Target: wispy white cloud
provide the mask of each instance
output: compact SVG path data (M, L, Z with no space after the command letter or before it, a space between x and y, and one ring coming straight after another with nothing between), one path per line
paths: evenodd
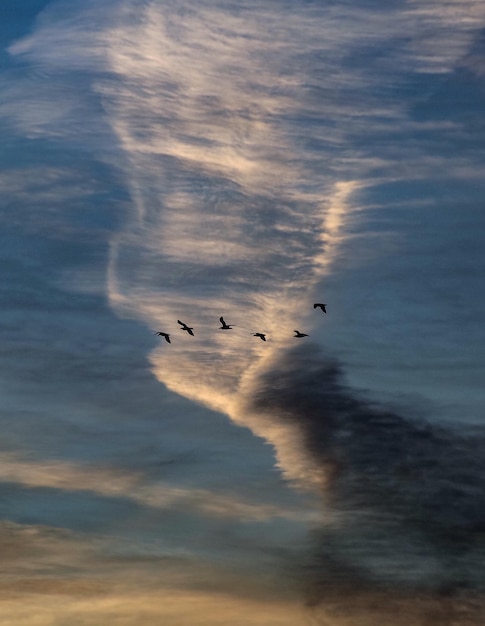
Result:
M410 99L395 95L411 89L422 74L451 73L466 53L485 17L481 2L430 2L393 3L383 11L371 4L307 4L273 3L264 7L250 3L237 7L227 2L184 3L127 2L89 3L81 9L52 7L43 14L34 32L9 48L12 55L35 66L39 70L6 90L1 111L27 133L72 137L123 171L136 210L123 228L112 236L108 281L109 300L120 314L141 319L152 329L178 332L177 318L196 326L195 339L178 337L168 351L164 344L149 357L158 378L173 390L226 412L275 444L283 466L295 464L298 435L278 424L265 424L240 412L240 390L249 388L247 380L285 349L294 328L311 324L308 314L315 285L329 269L352 214L352 192L377 181L416 176L442 168L440 157L423 152L417 133L430 131L429 122L419 123L409 115ZM223 314L236 325L233 334L217 332L218 317ZM88 78L86 95L69 76L71 71ZM250 336L252 331L266 331L270 340L265 346ZM458 159L454 166L466 170L471 163ZM12 105L23 98L28 105L24 109ZM51 88L60 90L52 99Z

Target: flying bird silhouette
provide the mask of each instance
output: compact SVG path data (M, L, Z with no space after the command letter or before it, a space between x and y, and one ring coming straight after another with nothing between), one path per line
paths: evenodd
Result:
M226 324L223 317L222 316L219 318L222 325L221 325L220 329L226 330L231 329L232 329L232 325Z
M166 338L164 339L169 343L171 343L170 336L168 333L161 332L157 332L153 334Z
M266 335L262 333L253 333L253 336L258 337L263 341L266 341Z
M182 326L181 330L188 332L189 335L194 336L193 329L193 327L189 327L188 325L183 322L179 320L176 321Z
M295 334L294 337L297 338L307 337L308 335L297 330L294 330Z
M321 309L323 313L326 313L326 304L320 303L316 303L313 305L314 309L319 308Z

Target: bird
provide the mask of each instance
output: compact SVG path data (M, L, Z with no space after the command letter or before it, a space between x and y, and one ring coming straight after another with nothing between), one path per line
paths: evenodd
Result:
M253 333L253 336L258 337L263 341L266 341L266 335L262 333Z
M294 337L297 338L307 337L308 335L297 330L294 330L295 334Z
M315 303L313 306L314 309L319 308L321 309L323 313L326 313L326 304L320 303Z
M179 320L176 321L182 326L181 330L188 332L189 335L194 336L193 327L189 327L188 325L183 322Z
M168 333L166 333L159 331L161 332L157 332L153 334L164 337L167 342L170 343L171 343L170 336Z
M232 329L232 325L226 324L223 317L222 316L219 318L222 325L220 328L221 329L225 330Z

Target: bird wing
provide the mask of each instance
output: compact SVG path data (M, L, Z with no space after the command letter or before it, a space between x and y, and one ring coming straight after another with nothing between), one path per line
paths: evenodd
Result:
M221 323L221 324L225 325L225 322L223 317L221 316L219 319Z
M170 343L171 343L171 342L170 338L168 334L166 334L164 335L167 342Z
M178 320L177 321L180 325L185 326L185 323L181 322L183 321Z
M195 336L194 335L192 328L188 328L187 331L191 336Z

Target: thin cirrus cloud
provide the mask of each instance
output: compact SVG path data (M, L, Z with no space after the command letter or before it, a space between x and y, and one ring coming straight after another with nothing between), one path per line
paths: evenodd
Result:
M81 465L66 461L55 460L29 461L8 453L0 453L1 476L4 482L17 483L25 487L56 489L69 492L78 491L86 491L110 498L126 498L144 506L160 509L187 508L212 517L233 517L242 520L264 522L278 517L303 522L306 517L306 522L317 521L317 512L309 509L306 516L300 507L294 511L269 504L245 502L231 496L202 489L192 489L165 484L147 482L141 474L120 470Z
M0 593L3 615L17 624L45 626L67 620L74 624L94 624L105 618L111 623L136 624L141 618L149 625L176 619L181 623L226 623L229 617L248 624L293 623L304 619L304 611L289 593L285 601L278 598L278 579L253 582L250 571L235 573L224 563L215 564L200 557L196 560L184 552L159 553L159 546L150 542L143 548L127 541L121 547L108 536L100 534L88 538L84 534L43 526L5 522L0 525L0 540L4 562L10 573L10 578L2 582Z
M402 70L403 87L415 74L448 72L470 43L470 21L466 21L450 47L446 42L460 6L456 2L442 13L435 5L397 9L383 15L362 8L355 20L331 10L318 23L313 12L294 12L288 26L280 24L280 16L267 14L260 20L203 7L184 16L183 24L172 12L149 4L144 22L117 33L108 56L112 67L123 80L104 89L104 102L110 122L131 160L133 187L138 209L133 222L114 244L110 268L110 294L113 304L128 314L142 317L150 326L167 328L182 310L201 336L169 353L164 347L150 356L157 376L172 389L226 412L275 444L283 467L286 459L309 459L294 451L296 436L293 428L284 436L282 424L270 425L238 412L238 391L257 366L254 361L275 357L307 315L309 291L330 264L352 204L352 191L375 182L372 172L382 181L399 175L394 169L403 155L386 146L371 159L363 143L373 135L382 144L393 133L406 132L412 126L402 101L390 96L385 88L392 71ZM274 351L249 343L249 331L266 330L279 348ZM239 333L229 339L215 330L219 313L227 312ZM355 55L361 49L375 57L375 76L364 75ZM400 30L413 32L413 37L392 48L391 61L379 55ZM408 167L415 177L438 166L420 154ZM338 174L351 163L356 179L341 181ZM350 137L356 138L357 154L348 152L345 146ZM423 41L431 20L435 26L431 40ZM269 41L258 22L277 34ZM483 13L474 5L470 15L478 21ZM416 157L416 145L408 141L409 156ZM180 196L178 190L191 186L191 195ZM387 105L374 107L383 96ZM213 258L226 259L221 268ZM301 476L301 467L288 472ZM313 123L328 117L331 123ZM399 63L412 67L405 73ZM256 109L247 102L258 101Z
M342 232L342 223L351 217L351 193L357 188L396 176L397 155L383 145L392 133L410 130L406 104L386 89L391 76L404 88L420 75L450 72L459 59L465 56L484 11L476 2L429 3L393 5L384 13L371 4L354 8L318 5L295 8L286 3L238 12L231 3L203 3L196 8L182 3L107 4L100 7L92 3L67 19L55 5L44 13L35 32L9 48L14 57L37 63L43 82L66 80L65 71L91 72L90 92L102 99L105 147L92 134L66 128L72 119L98 120L99 113L89 96L73 109L68 91L42 118L42 107L33 114L11 107L7 91L2 111L28 132L44 135L63 133L99 150L104 159L117 165L124 173L136 211L121 230L112 236L107 289L112 305L124 315L139 318L153 328L173 332L180 317L197 327L195 341L168 354L165 345L150 356L155 374L171 389L235 415L238 387L259 358L268 358L261 345L251 344L250 332L265 331L282 347L294 328L306 321L310 290L321 277ZM417 153L411 140L404 147L412 158L408 172L440 165ZM236 326L230 340L216 333L217 319L223 312ZM14 88L30 92L35 75ZM375 149L372 155L363 143L373 135ZM87 19L97 23L94 30L84 28ZM369 61L365 70L359 60L364 55ZM342 181L343 170L354 175ZM351 139L357 149L346 148Z
M42 591L42 596L31 593L21 606L10 599L3 602L4 609L19 626L31 626L32 614L36 616L35 625L48 626L61 620L68 621L75 626L98 624L100 619L115 625L136 624L141 620L148 626L158 626L161 622L223 626L229 622L235 626L271 626L290 625L306 619L303 610L290 602L275 602L232 597L228 594L213 592L169 590L163 589L147 590L129 586L113 585L114 589L93 581L82 581L72 584L56 581L55 588L44 583L37 585L30 583L29 590ZM17 590L25 590L19 584ZM60 603L59 594L64 594Z

